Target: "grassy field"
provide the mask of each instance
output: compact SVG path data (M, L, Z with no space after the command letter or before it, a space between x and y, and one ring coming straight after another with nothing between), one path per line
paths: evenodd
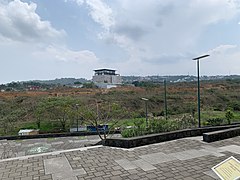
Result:
M141 117L143 118L135 118L125 119L119 120L117 124L112 125L114 124L112 122L108 122L109 126L114 126L114 128L119 128L134 127L140 125L144 127L146 127L146 117ZM223 123L221 124L227 124L227 121L225 116L225 112L221 111L201 111L201 122L202 126L208 126L208 119L219 118L219 119L223 119ZM42 133L55 132L60 132L61 126L58 121L42 121L41 124L41 129L40 129ZM18 130L21 129L36 129L38 128L36 122L26 121L28 122L22 122L18 123L18 128L11 134L17 134ZM177 119L181 119L184 115L191 115L189 114L180 114L176 115L171 115L168 117L168 121L172 121ZM232 120L231 119L232 123L239 122L240 122L240 111L235 111L237 112L233 112L234 116ZM165 119L164 115L160 117L154 117L157 118L159 122ZM192 128L197 127L197 113L195 116L195 120L196 124L191 126L194 127ZM148 121L149 123L152 121L153 117L148 117ZM88 125L86 121L84 125Z
M149 117L164 119L164 87L160 84L159 86L150 88L146 87L131 87L127 86L110 89L76 89L67 87L43 92L0 92L0 135L15 135L22 128L37 128L37 121L39 120L41 124L40 129L43 132L57 132L63 130L62 123L64 120L65 130L67 132L71 126L76 126L76 119L80 114L81 108L95 105L92 109L96 113L96 102L108 102L110 105L117 104L123 108L122 113L115 114L117 116L124 115L116 126L135 126L137 121L145 123L145 102L140 98L144 97L148 99L148 107ZM216 118L223 119L223 123L227 123L225 113L230 108L233 114L232 122L240 122L240 80L231 81L225 80L223 81L210 81L201 83L201 117L203 125L208 125L208 120ZM176 119L185 121L183 116L194 116L194 119L197 120L197 90L195 81L188 83L172 83L168 84L167 89L168 116L170 121ZM109 120L107 121L99 121L102 123L114 124ZM77 113L76 104L79 104L79 111ZM86 118L84 124L89 124Z

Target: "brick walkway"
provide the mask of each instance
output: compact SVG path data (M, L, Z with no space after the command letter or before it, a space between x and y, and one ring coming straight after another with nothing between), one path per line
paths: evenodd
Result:
M0 159L4 159L8 158L19 157L28 155L37 154L41 152L53 152L59 150L63 150L79 148L92 145L95 144L100 141L100 139L98 135L93 135L91 136L75 136L52 138L29 139L17 140L13 140L9 141L5 140L0 140Z
M0 160L0 179L3 180L9 179L18 180L38 179L43 180L51 179L56 180L73 180L92 179L97 180L106 179L136 179L140 180L149 179L185 179L189 180L194 179L201 179L205 180L218 178L210 169L215 165L231 156L240 159L240 137L233 138L208 144L201 141L201 137L195 137L193 138L187 138L131 149L126 149L106 147L100 146L67 150L50 152L43 154L33 155L13 158L11 159Z

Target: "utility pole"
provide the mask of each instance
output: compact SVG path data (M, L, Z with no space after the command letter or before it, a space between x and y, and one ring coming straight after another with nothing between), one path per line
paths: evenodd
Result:
M164 100L165 114L165 119L167 120L168 119L167 108L167 91L166 82L166 78L164 81Z
M198 94L197 92L198 96L198 126L200 129L201 125L201 121L200 110L200 75L199 68L200 70L199 65L199 60L206 57L211 56L209 55L202 55L204 56L200 56L193 59L194 60L198 61L197 62L197 69L198 81L197 85L198 83Z
M79 125L78 120L79 122L78 112L79 104L76 104L77 114L77 133L79 129Z

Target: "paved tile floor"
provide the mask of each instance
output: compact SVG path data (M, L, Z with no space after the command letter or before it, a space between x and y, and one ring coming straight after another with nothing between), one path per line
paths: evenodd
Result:
M129 179L131 180L136 179L140 180L151 179L184 179L188 180L195 179L200 179L204 180L217 179L216 175L210 169L215 165L231 156L240 160L240 137L237 137L212 143L207 143L203 142L201 137L195 137L193 138L187 138L130 149L113 148L111 147L97 146L63 150L64 149L55 149L54 151L41 154L34 154L0 160L0 179L5 180L9 179L14 180L28 180L32 179L43 180L77 180L94 179L92 180Z
M0 140L0 159L4 159L8 158L17 157L35 154L46 152L51 152L59 150L63 150L70 149L79 148L92 145L95 144L100 141L100 139L98 135L93 135L91 136L71 136L67 137L51 138L30 139L20 140L11 140L13 141Z

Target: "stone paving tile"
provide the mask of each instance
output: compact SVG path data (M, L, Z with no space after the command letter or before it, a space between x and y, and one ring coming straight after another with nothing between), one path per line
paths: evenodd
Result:
M201 151L211 154L218 157L225 156L223 153L220 152L224 152L220 149L222 148L220 148L209 146L204 146L202 147L203 149L199 151Z
M51 154L29 157L6 161L0 161L0 179L11 179L15 180L28 179L48 179L46 180L63 179L75 180L100 179L117 179L115 180L126 179L179 179L215 179L214 174L211 170L212 167L231 156L240 159L240 155L239 151L240 147L240 137L237 137L212 143L206 143L197 138L189 138L176 140L168 142L145 146L128 150L124 149L107 147L99 147L91 149L85 149L59 153L55 155ZM60 172L51 171L52 168L46 167L46 162L50 162L59 164L63 164ZM55 145L59 143L54 139L47 140L52 143L57 142ZM72 139L73 142L77 143L78 139ZM59 162L59 158L65 160ZM38 143L38 141L31 141L34 143Z
M207 171L203 173L215 179L220 179L214 172L210 170L211 171Z
M180 152L179 152L168 154L168 156L172 157L176 157L174 158L181 160L186 160L195 158L203 156L209 155L209 153L203 151L192 149L194 150L188 150Z
M115 160L118 164L126 170L136 169L137 167L135 164L130 161L126 159L121 159L119 160Z
M145 171L147 171L152 170L157 168L155 167L146 161L142 159L140 159L138 160L132 161L132 163L136 165L138 167Z
M44 152L52 152L58 150L62 150L78 148L83 147L87 145L90 145L95 144L100 141L100 138L96 135L92 135L94 136L84 136L68 137L48 138L33 139L13 140L9 141L5 140L0 140L0 161L1 159L17 157L34 154L40 153L42 152L37 152L38 150L36 149L44 149Z
M156 164L162 163L175 160L176 158L173 156L165 154L165 153L160 152L158 153L146 154L139 157L153 165Z
M226 146L220 147L220 150L223 151L228 151L233 153L240 154L240 146L234 145L230 145Z

